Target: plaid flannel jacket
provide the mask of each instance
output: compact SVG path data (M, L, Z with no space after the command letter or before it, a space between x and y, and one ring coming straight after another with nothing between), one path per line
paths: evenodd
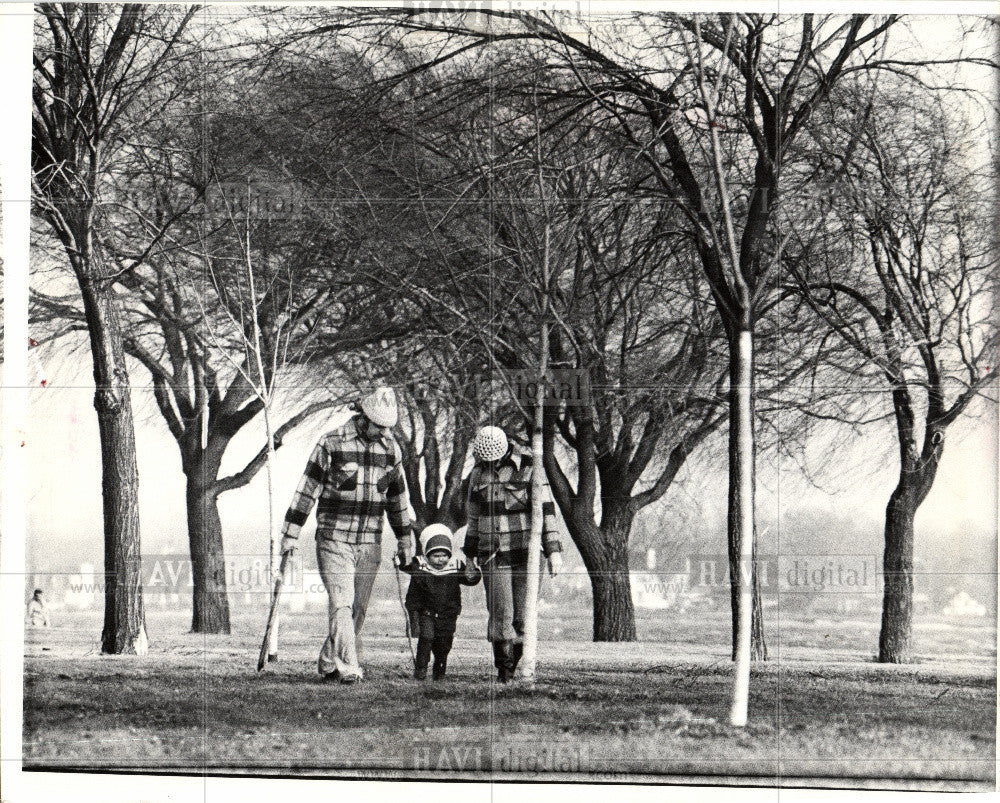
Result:
M283 538L296 539L317 500L317 539L329 539L355 544L381 542L383 512L387 513L390 525L399 540L410 537L411 531L407 493L399 446L389 434L372 440L360 433L358 417L353 417L341 427L323 436L314 449L285 517L282 532Z
M477 462L470 476L468 506L468 521L463 550L468 556L476 555L482 560L492 556L497 565L511 565L526 562L530 538L532 462L519 453L513 453L494 466ZM544 485L542 546L545 556L561 551L561 544L557 537L555 510L547 479L543 476Z

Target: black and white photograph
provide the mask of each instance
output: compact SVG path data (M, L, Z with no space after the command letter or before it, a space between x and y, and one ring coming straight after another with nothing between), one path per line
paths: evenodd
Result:
M874 794L997 790L997 540L1000 25L996 4L825 4L405 0L383 4L3 3L0 27L20 44L5 55L2 169L3 371L3 800L63 799L105 778L107 800L222 800L300 794L405 799L631 795Z

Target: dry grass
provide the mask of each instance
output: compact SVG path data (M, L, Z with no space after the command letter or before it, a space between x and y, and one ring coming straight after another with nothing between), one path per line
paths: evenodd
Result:
M366 681L357 687L321 684L314 672L324 613L315 610L286 617L282 660L260 675L253 671L263 610L239 611L232 637L186 635L180 613L150 612L151 654L143 659L99 656L93 643L100 627L97 614L65 614L54 630L30 632L25 667L25 763L28 768L91 767L233 772L359 774L481 777L536 770L604 780L658 776L738 776L795 782L992 788L995 763L995 641L991 628L924 626L917 632L923 656L915 666L887 667L871 663L869 633L855 623L838 629L806 621L775 623L770 640L773 660L753 670L750 726L741 730L726 725L729 672L722 614L675 617L667 639L623 645L586 643L586 615L546 619L539 680L535 687L500 689L492 682L487 643L470 635L482 632L481 612L472 609L461 621L448 681L418 683L409 678L409 657L398 610L386 601L373 607L366 628ZM658 630L670 615L656 613L642 631ZM554 640L555 627L574 640Z

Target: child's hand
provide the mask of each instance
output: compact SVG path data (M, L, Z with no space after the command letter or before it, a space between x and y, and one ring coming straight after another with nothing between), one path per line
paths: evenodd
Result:
M413 535L410 534L398 539L397 548L397 556L403 566L412 563L416 554L416 550Z

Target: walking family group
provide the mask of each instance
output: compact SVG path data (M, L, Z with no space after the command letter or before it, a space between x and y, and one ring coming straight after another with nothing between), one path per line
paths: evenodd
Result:
M382 386L360 399L347 422L320 438L312 452L283 522L281 555L293 553L298 546L300 532L315 506L317 562L328 599L328 632L318 657L318 672L323 679L348 684L361 681L360 636L380 561L383 522L386 517L397 540L396 566L411 577L405 601L411 633L417 638L413 677L425 679L433 656L432 678L445 679L448 658L462 605L461 586L483 582L489 616L486 637L491 644L499 682L512 680L523 652L528 576L531 512L534 492L531 460L496 426L481 427L473 441L474 466L468 480L468 521L463 549L457 549L450 529L444 524L431 524L415 539L400 448L392 433L399 416L394 390ZM538 485L543 495L542 553L552 577L561 570L561 545L557 535L555 509L546 480Z

